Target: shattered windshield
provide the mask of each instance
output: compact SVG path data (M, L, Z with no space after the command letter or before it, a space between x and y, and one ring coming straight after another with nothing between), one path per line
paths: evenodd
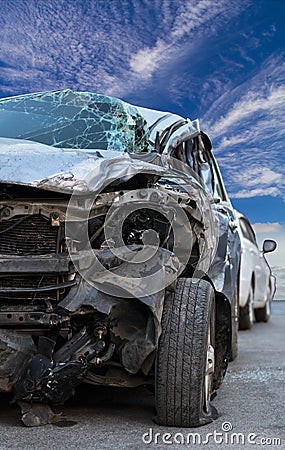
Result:
M97 149L124 152L137 153L148 150L148 141L149 135L145 120L137 108L118 99L88 92L74 92L69 90L24 95L0 100L0 136L4 137L31 140L55 147L79 149Z

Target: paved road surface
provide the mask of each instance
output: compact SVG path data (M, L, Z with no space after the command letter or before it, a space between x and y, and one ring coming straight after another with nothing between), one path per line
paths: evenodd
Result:
M63 412L67 419L76 423L68 427L60 427L53 425L30 429L21 426L18 408L9 406L6 398L2 399L0 409L0 449L71 449L142 449L151 448L164 449L169 448L173 449L189 448L186 435L190 432L200 434L188 437L191 443L196 438L196 445L191 445L191 448L216 449L227 448L237 450L262 448L285 449L285 410L284 373L285 359L284 355L285 343L285 302L275 302L273 309L273 314L268 324L255 324L252 331L239 332L239 358L231 364L224 383L214 402L220 414L218 419L213 423L204 427L193 429L172 429L155 425L150 419L154 414L154 399L152 394L143 389L130 390L114 389L103 390L93 389L88 397L84 392L71 403L63 408ZM282 443L274 442L274 438L282 439ZM262 445L262 439L267 439L267 445ZM173 444L163 444L163 439ZM184 446L178 443L185 439ZM232 438L236 444L230 444ZM144 434L145 443L141 440ZM235 442L239 438L239 445ZM240 433L238 437L233 434Z

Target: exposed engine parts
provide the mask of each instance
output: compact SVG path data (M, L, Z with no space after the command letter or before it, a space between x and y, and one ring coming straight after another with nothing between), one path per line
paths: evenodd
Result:
M105 337L108 331L107 324L98 319L84 327L61 347L59 350L55 351L56 341L51 338L44 336L40 336L38 340L37 352L32 358L22 375L14 387L14 400L26 400L38 402L50 401L54 404L62 404L71 396L75 387L83 381L88 369L101 364L112 356L114 349L114 345L106 343Z

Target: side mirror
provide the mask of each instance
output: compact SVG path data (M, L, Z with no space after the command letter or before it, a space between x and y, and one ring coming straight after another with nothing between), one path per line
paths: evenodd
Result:
M276 249L277 245L277 243L273 240L271 240L267 239L269 240L264 240L263 245L263 253L267 253L272 252Z

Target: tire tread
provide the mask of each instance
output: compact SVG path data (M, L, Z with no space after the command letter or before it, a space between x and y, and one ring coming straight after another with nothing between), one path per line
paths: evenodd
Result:
M206 280L193 280L184 278L178 280L177 287L175 293L166 297L162 319L162 333L160 339L156 367L156 393L157 423L170 426L197 426L214 420L209 416L204 416L202 409L202 395L204 379L203 375L205 363L204 355L207 338L209 316L214 298L214 292L212 286Z

